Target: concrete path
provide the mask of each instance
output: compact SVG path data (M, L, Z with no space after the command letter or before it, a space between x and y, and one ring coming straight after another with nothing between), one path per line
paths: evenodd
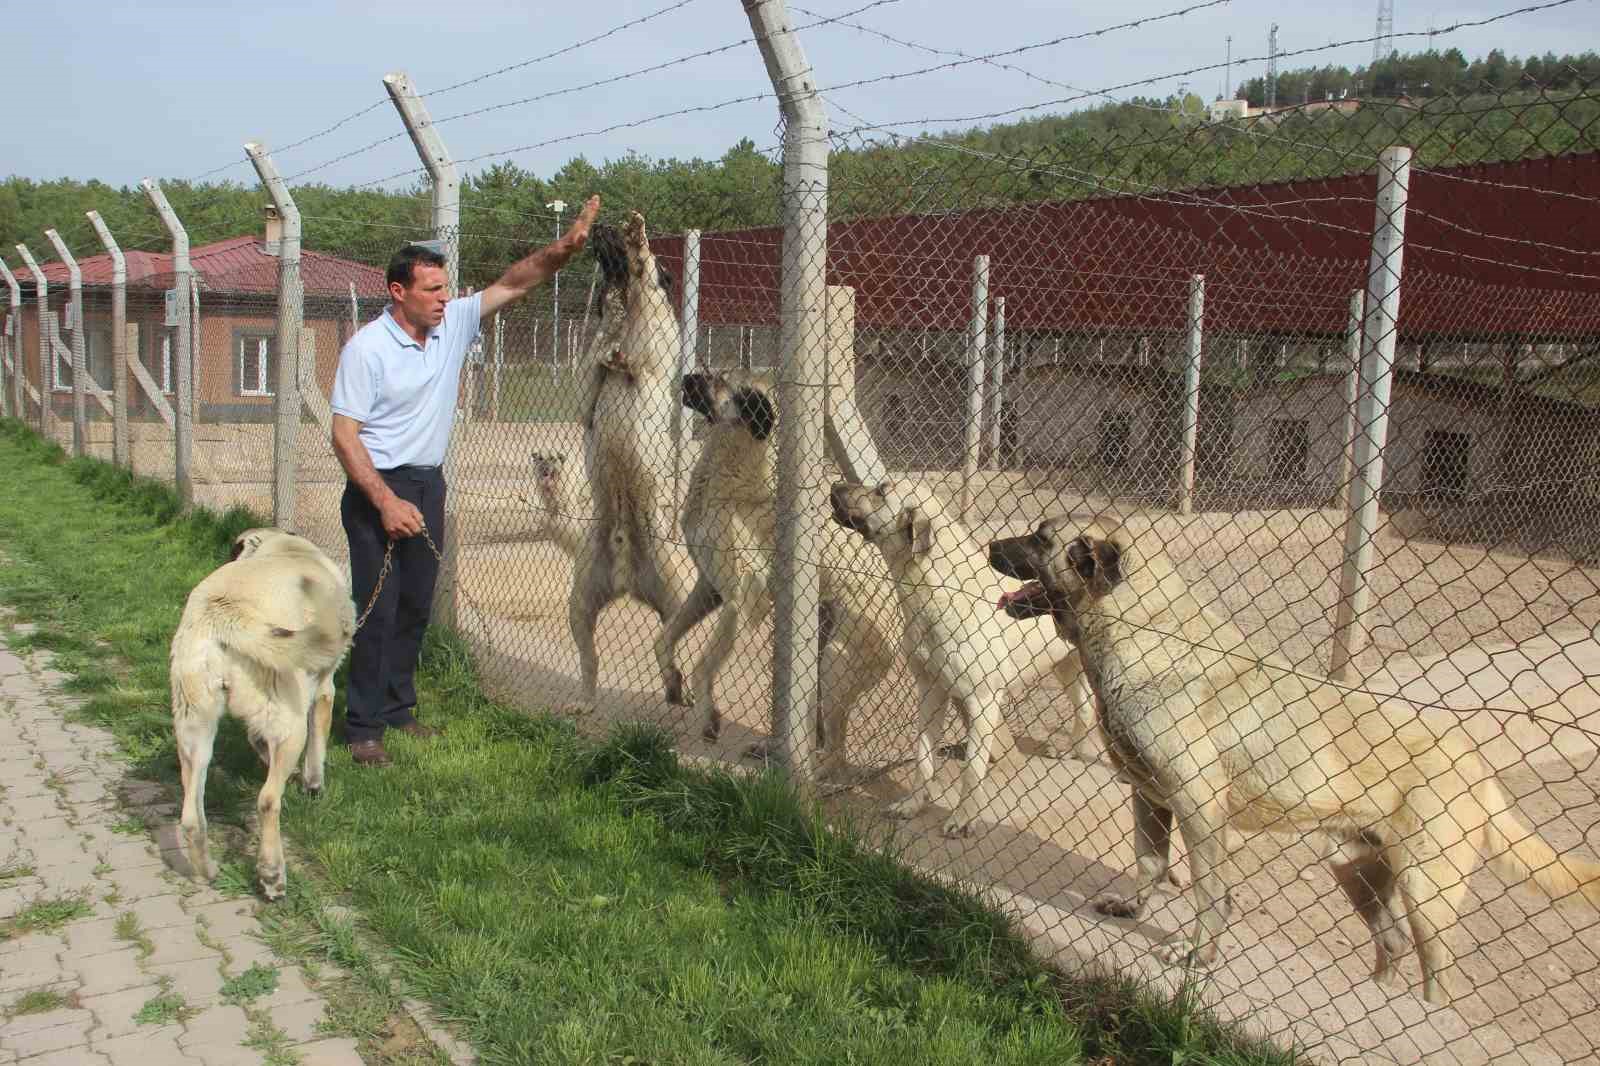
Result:
M170 828L174 811L164 786L128 781L126 764L113 758L114 739L102 729L67 723L63 712L72 702L43 654L20 657L0 646L0 1066L122 1066L258 1064L296 1060L303 1066L362 1066L354 1039L328 1037L320 1026L327 1005L292 964L282 962L259 940L255 899L228 897L172 874L148 831L126 832L131 820L146 814ZM276 970L276 990L235 1004L224 1001L224 983L255 965ZM48 929L3 935L19 918L44 917L41 905L77 899L79 914Z

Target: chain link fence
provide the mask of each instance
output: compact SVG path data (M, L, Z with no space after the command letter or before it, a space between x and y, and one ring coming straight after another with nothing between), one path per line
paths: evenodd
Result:
M1173 109L1156 129L1081 131L1014 155L967 136L902 138L869 123L830 134L790 95L779 146L753 158L736 212L708 199L689 233L656 233L650 221L669 206L608 201L589 256L488 320L463 372L450 455L443 605L500 698L574 714L586 729L641 718L673 730L685 752L735 762L782 760L823 799L921 868L993 890L1070 969L1093 965L1200 992L1221 1011L1321 1061L1578 1062L1600 1050L1596 851L1600 650L1600 250L1592 220L1600 183L1600 90L1514 92L1318 104L1206 116ZM439 239L472 291L563 230L576 205L532 204L477 186L446 230L430 227L420 195L415 225L305 216L293 510L295 526L344 559L327 406L339 350L385 306L384 265L405 242ZM272 511L280 269L270 219L259 234L192 249L194 499ZM129 256L127 315L141 372L127 390L134 470L174 478L172 267L156 243ZM990 543L1029 535L1048 517L1060 539L1030 541L1056 617L1039 615L1043 592L991 567ZM10 350L38 384L36 296L28 298ZM87 371L99 383L103 295L86 283ZM89 409L95 454L111 455L99 398ZM53 432L71 442L70 383ZM1110 550L1126 551L1127 572L1102 570Z

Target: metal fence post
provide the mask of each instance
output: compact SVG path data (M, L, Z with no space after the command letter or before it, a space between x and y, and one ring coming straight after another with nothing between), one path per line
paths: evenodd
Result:
M989 357L990 371L988 375L989 401L988 425L989 433L989 466L993 469L1000 470L1001 424L1005 378L1005 314L1006 298L1002 296L994 298L994 317L993 332L989 346Z
M302 406L300 390L300 341L303 324L304 295L301 274L301 218L289 190L264 146L257 142L245 143L244 149L276 209L281 223L281 234L277 253L279 258L276 339L278 361L274 397L274 442L273 523L286 530L294 527L297 460L296 451Z
M685 232L679 353L674 381L674 396L681 396L683 379L693 364L698 347L699 328L700 274L700 231L693 229ZM680 520L687 479L684 431L684 409L680 402L672 402L670 432L674 454L672 526L676 527Z
M984 359L986 350L989 295L989 256L981 254L974 259L971 312L967 335L968 397L961 485L959 499L960 520L966 521L971 503L972 483L977 475L983 407Z
M1401 146L1384 149L1379 158L1375 227L1371 245L1361 346L1361 376L1357 415L1359 430L1353 448L1354 475L1350 483L1345 531L1345 553L1334 632L1330 674L1338 681L1353 682L1354 660L1370 639L1365 620L1371 595L1366 576L1372 567L1387 433L1402 270L1406 208L1412 149Z
M176 400L174 414L174 481L181 505L187 509L194 501L192 470L193 369L192 354L189 241L186 231L156 182L148 177L140 183L172 238L173 282L177 338L174 355Z
M113 446L113 460L116 465L132 469L128 412L128 360L126 302L126 264L124 255L98 212L90 210L86 214L112 262Z
M6 322L6 353L10 362L8 379L10 400L9 413L18 420L25 419L24 391L23 380L24 376L20 316L21 294L20 285L13 273L4 262L0 260L0 275L5 281L9 291L9 312Z
M404 71L384 75L383 83L430 178L432 189L432 220L434 237L442 243L447 260L447 286L452 299L459 292L459 233L460 187L457 169L426 108ZM459 578L461 545L465 537L465 512L454 505L456 494L446 494L446 534L432 611L433 621L454 629L458 622L456 585ZM456 483L462 444L453 432L444 467L446 483Z
M1196 471L1198 426L1203 342L1204 276L1196 273L1190 278L1187 322L1188 342L1185 370L1185 396L1181 428L1182 450L1180 461L1178 513L1185 515L1192 514Z
M39 433L47 440L51 439L54 429L53 392L53 353L50 343L51 333L48 322L48 282L34 257L25 244L18 243L16 249L35 279L36 289L39 361L38 366L40 403L39 418Z
M792 777L803 786L810 779L815 743L814 721L818 679L818 651L815 637L820 601L816 562L823 518L826 354L826 282L829 128L808 61L791 25L784 0L744 0L744 7L778 98L784 123L784 231L782 267L778 441L776 501L777 527L774 602L773 736Z
M87 444L86 379L87 375L82 293L82 275L80 266L55 229L46 229L45 234L69 273L69 305L72 322L72 366L73 454L79 456L85 455Z
M1364 307L1364 293L1360 290L1353 290L1350 297L1345 349L1347 368L1345 378L1344 397L1346 412L1342 471L1336 492L1348 492L1354 478L1355 466L1354 450L1357 431L1357 404L1359 392L1362 340L1362 322Z

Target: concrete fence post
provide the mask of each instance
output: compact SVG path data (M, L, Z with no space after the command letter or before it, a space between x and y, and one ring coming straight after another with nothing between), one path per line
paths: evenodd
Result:
M962 475L959 498L959 513L962 521L966 522L972 499L972 487L978 470L983 408L984 362L987 343L989 304L989 273L990 261L988 255L979 255L974 259L971 311L967 334L967 349L968 388Z
M778 391L775 590L773 697L773 738L793 781L805 788L810 781L814 754L818 667L816 632L820 602L817 567L826 488L824 391L827 377L826 284L829 128L810 65L792 27L785 0L744 0L744 7L778 99L784 123L784 231L781 283L780 369Z
M1180 459L1178 513L1185 515L1193 513L1196 467L1203 339L1204 293L1204 275L1196 274L1190 278L1187 320L1187 348L1185 368L1185 392L1181 426L1182 451Z
M78 263L55 229L47 229L44 234L69 272L69 314L72 320L71 341L72 365L73 455L84 456L87 446L86 382L87 378L85 334L83 317L82 274Z
M1347 494L1355 476L1355 463L1354 452L1356 435L1358 431L1357 407L1360 384L1362 341L1362 323L1364 308L1364 293L1360 290L1353 290L1350 296L1345 345L1346 371L1344 382L1344 394L1345 410L1343 464L1336 492Z
M176 340L173 356L175 374L174 435L174 481L181 505L186 509L194 503L192 464L193 450L193 378L191 302L189 243L187 232L154 179L146 178L140 183L172 238L173 284L169 292L175 319Z
M28 270L34 276L36 288L38 338L39 412L38 428L41 436L48 440L52 439L54 431L54 414L53 407L54 355L51 345L51 333L48 321L48 281L31 252L23 243L15 245Z
M459 237L460 187L458 170L413 84L403 71L384 75L383 83L430 178L433 232L447 259L447 286L452 299L459 293ZM456 590L460 572L461 545L467 534L464 512L454 504L457 492L446 496L446 533L440 570L435 588L432 620L449 628L458 628L459 617ZM443 469L447 483L457 484L463 445L460 435L453 434Z
M989 358L990 370L988 376L989 400L988 426L989 432L989 467L996 470L1000 469L1001 427L1005 381L1005 347L1006 343L1005 322L1006 298L1002 296L994 299L993 333L989 345Z
M298 437L301 418L300 357L304 296L301 269L301 217L288 188L263 144L251 141L243 146L278 214L281 226L278 254L276 345L277 357L274 403L273 521L276 526L287 529L294 528Z
M20 284L13 273L4 262L0 260L0 275L7 285L9 294L9 312L5 327L6 354L10 361L8 378L10 401L9 414L20 420L26 417L26 409L24 403L24 361L21 342L22 330L20 314L21 300Z
M1384 149L1379 158L1375 226L1371 244L1361 341L1361 365L1353 459L1354 472L1349 486L1345 535L1345 551L1333 638L1330 675L1337 681L1353 683L1356 657L1371 641L1366 617L1371 596L1367 578L1373 563L1388 422L1397 325L1400 303L1406 209L1412 149L1401 146Z
M126 261L121 249L97 210L85 213L112 262L112 320L113 462L118 466L132 470L130 435L128 416L128 359L126 299Z
M698 346L699 329L700 275L700 230L690 230L685 233L679 351L673 387L675 396L681 396L683 379L693 365ZM672 402L670 432L674 455L671 527L678 528L687 487L687 468L684 426L684 408L680 402Z

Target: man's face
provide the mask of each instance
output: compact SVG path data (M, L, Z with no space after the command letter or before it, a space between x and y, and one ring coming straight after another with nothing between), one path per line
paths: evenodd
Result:
M397 282L390 285L390 293L398 311L415 326L430 330L442 322L448 300L447 275L443 268L423 263L413 265L413 276L410 285L403 285Z

